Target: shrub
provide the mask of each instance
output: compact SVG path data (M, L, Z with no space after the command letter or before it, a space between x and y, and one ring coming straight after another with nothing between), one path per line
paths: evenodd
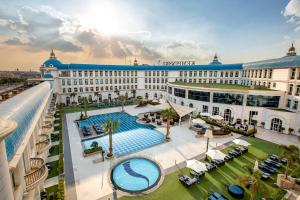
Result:
M102 147L100 146L96 148L94 148L84 149L84 153L87 155L95 152L101 152L102 151Z
M60 156L58 166L59 170L58 168L59 172L59 174L63 174L64 172L64 157L62 156Z
M282 200L286 193L286 191L282 189L279 190L279 191L275 193L276 194L272 196L272 199L275 200Z
M65 198L64 179L63 178L59 180L58 186L57 199L60 200L64 200Z
M296 165L298 166L292 171L291 176L294 178L300 178L300 165Z

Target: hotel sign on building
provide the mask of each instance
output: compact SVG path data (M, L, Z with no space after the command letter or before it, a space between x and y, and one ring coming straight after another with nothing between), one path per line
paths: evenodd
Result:
M180 65L182 66L183 65L195 65L195 61L163 61L162 64L168 66L173 66L178 65L176 66Z

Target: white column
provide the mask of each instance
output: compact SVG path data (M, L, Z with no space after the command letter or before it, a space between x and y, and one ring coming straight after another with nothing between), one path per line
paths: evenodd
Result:
M4 140L3 140L1 141L0 142L0 189L1 199L13 200L14 199L12 185L11 180L8 163L5 146Z

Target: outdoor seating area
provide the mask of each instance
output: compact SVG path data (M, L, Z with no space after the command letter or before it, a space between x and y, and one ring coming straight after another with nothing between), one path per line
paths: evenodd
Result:
M81 129L81 131L84 137L85 137L93 135L93 132L91 128L86 126L83 126Z
M151 112L149 113L144 113L142 117L140 119L141 122L149 124L150 123L160 126L162 126L162 125L167 123L167 119L162 117L160 114L160 112ZM170 123L171 126L175 126L174 125L179 123L179 118L175 118L171 120Z
M166 176L163 185L155 191L139 198L140 200L149 199L154 199L158 197L163 197L168 193L168 199L184 199L188 200L197 199L209 199L213 200L218 199L250 199L249 192L246 186L241 186L238 180L239 178L248 174L249 172L243 167L246 165L255 166L258 160L270 160L278 158L281 153L281 150L278 145L259 139L250 137L244 140L234 140L234 144L229 146L222 151L214 150L215 155L213 158L209 157L208 161L204 160L186 160L186 167ZM285 193L285 191L273 185L276 181L276 174L270 174L268 179L262 178L267 175L266 173L262 173L261 179L267 186L270 191L269 196L270 199L281 199ZM232 151L237 152L238 157L231 156L232 161L224 161L226 156ZM285 167L277 168L278 172L283 173ZM122 197L122 200L135 199L130 197ZM223 160L223 164L215 162L215 160ZM207 170L201 168L203 163L206 169ZM286 166L283 162L281 166ZM241 144L247 145L243 147ZM261 198L260 194L256 194Z

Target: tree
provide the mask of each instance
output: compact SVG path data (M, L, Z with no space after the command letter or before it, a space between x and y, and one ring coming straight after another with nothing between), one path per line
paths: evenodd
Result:
M167 119L167 125L166 140L169 140L170 138L170 120L174 118L177 115L173 108L170 108L166 109L162 111L161 112L162 117Z
M99 147L97 146L99 146L97 141L93 141L91 145L90 144L91 148L95 149Z
M281 156L279 157L283 157L287 158L287 163L285 171L285 179L288 179L288 176L289 170L293 163L298 163L300 162L299 153L299 148L297 146L293 145L285 146L287 145L280 145L280 148L283 150Z
M87 105L88 101L87 97L83 97L80 99L80 103L83 104L84 104L84 114L86 118L87 116Z
M124 103L126 99L127 98L123 95L120 95L118 98L121 103L122 108L122 112L124 112Z
M114 121L110 118L108 118L103 126L103 128L104 132L108 132L109 134L109 154L107 154L108 157L112 157L113 155L113 151L112 136L115 131L119 128L119 124L120 124L118 120Z
M136 98L136 90L134 89L132 89L131 92L133 96L133 98Z
M261 179L261 172L258 170L254 170L253 167L249 166L250 165L246 165L242 167L245 168L248 172L249 173L245 174L238 178L238 180L239 184L249 189L250 193L250 200L254 200L255 194L260 193L266 197L270 194L269 193L268 189Z

